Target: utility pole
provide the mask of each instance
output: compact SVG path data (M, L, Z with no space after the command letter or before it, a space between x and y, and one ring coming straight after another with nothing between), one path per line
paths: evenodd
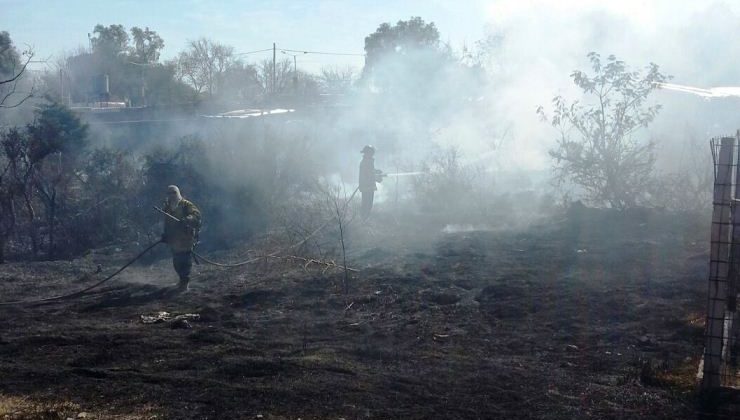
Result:
M273 43L273 56L272 77L272 89L273 97L276 92L276 43Z
M297 62L296 60L297 54L293 55L294 60L294 64L293 83L293 89L295 95L297 93L298 83L297 66Z

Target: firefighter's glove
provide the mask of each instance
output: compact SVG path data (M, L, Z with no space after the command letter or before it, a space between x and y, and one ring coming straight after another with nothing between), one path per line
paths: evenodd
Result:
M386 175L381 171L383 170L375 170L375 181L379 183L382 182L383 179Z

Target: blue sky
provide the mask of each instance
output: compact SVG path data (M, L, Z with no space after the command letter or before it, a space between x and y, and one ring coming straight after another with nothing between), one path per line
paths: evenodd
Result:
M170 58L185 47L187 40L203 36L231 45L239 52L270 48L275 41L279 48L363 53L364 37L375 30L380 23L396 21L418 15L437 24L443 39L458 47L465 43L471 44L484 36L486 21L486 2L477 0L467 1L441 0L344 0L225 0L221 1L187 0L176 1L112 0L104 1L82 0L53 1L49 0L0 0L0 30L8 31L15 43L32 45L41 59L88 44L87 35L96 24L122 24L128 28L132 26L149 27L159 33L166 42L163 58ZM316 71L324 65L336 64L362 66L362 57L330 57L313 55L300 57L298 65L310 71ZM249 55L248 61L255 61L270 55Z

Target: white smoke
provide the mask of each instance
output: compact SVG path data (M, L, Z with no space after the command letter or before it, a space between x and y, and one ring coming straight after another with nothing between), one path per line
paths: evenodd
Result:
M688 86L740 86L740 70L735 59L740 53L740 2L721 1L707 2L658 0L647 2L634 0L612 1L570 0L566 1L501 0L487 4L491 33L502 38L499 48L491 56L489 66L495 71L496 81L487 97L492 98L491 116L510 126L509 141L505 143L506 162L513 166L532 169L549 167L551 163L546 151L552 147L556 133L538 119L535 110L540 104L547 109L553 96L560 95L572 100L584 99L569 77L573 70L590 70L586 54L593 51L605 57L612 54L634 69L642 69L653 61L678 84ZM664 105L655 123L638 135L656 140L660 146L660 166L670 167L689 131L707 141L711 137L733 132L740 127L740 113L735 101L706 101L701 98L727 98L738 94L734 87L690 91L695 95L682 95L664 90L652 94L652 101Z

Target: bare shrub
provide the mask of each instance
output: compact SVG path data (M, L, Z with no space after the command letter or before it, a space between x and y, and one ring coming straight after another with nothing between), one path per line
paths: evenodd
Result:
M433 153L420 165L425 175L414 178L412 186L416 201L422 210L437 213L453 213L461 209L472 197L473 190L474 172L462 164L459 150L453 146Z
M650 205L674 211L692 213L703 213L711 209L713 189L713 163L708 145L696 136L692 136L684 142L684 148L678 162L678 169L658 174L650 188Z
M657 88L657 84L670 78L661 73L657 65L651 63L644 73L628 69L625 63L610 55L603 63L600 55L592 52L588 55L593 72L592 76L579 70L571 74L574 84L583 91L584 101L567 102L561 95L553 98L554 112L552 118L546 117L542 107L538 107L538 113L560 131L556 147L549 152L554 161L558 182L571 182L583 189L584 199L595 205L605 205L620 209L641 205L650 184L655 162L654 143L649 140L640 140L636 135L638 131L651 123L660 109L660 105L647 105L648 96Z

